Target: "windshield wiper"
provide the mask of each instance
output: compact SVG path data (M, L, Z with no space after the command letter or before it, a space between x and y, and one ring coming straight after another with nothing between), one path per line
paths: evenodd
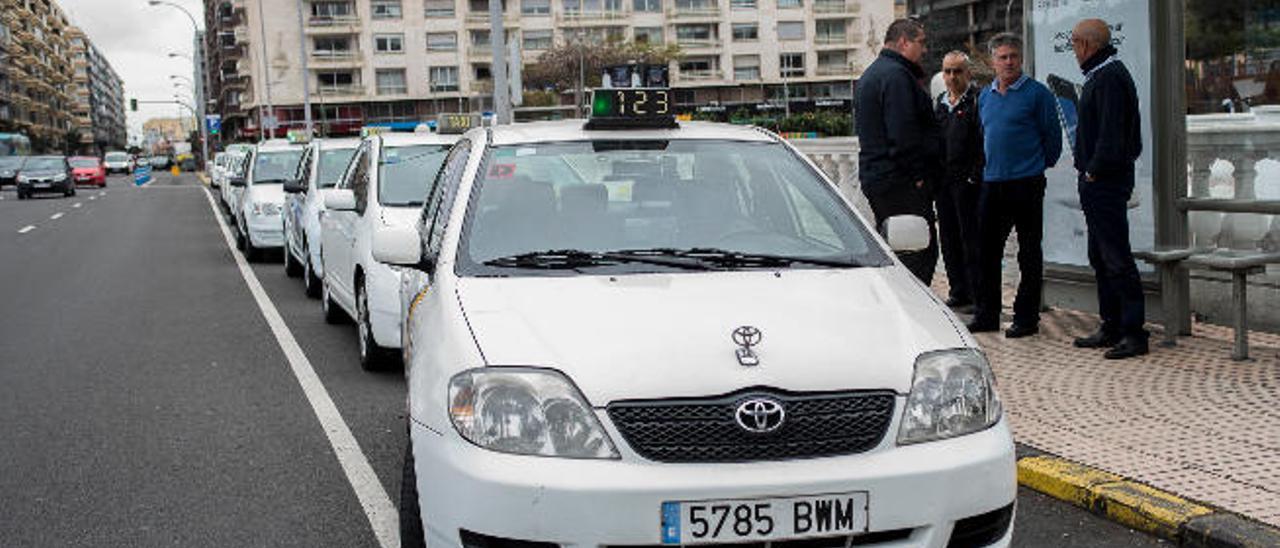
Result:
M727 250L718 248L696 247L687 249L661 248L622 250L614 253L625 254L631 256L667 256L699 260L722 268L751 267L769 268L774 267L785 267L794 264L805 264L838 268L850 268L861 267L865 265L847 260L757 253Z
M262 179L255 179L252 184L283 184L286 180L282 178L266 178Z
M550 250L530 252L492 259L482 263L488 266L512 268L559 269L576 270L583 267L616 265L623 263L640 263L696 270L709 270L713 268L700 262L643 255L636 255L626 252L596 252L573 249L555 249Z

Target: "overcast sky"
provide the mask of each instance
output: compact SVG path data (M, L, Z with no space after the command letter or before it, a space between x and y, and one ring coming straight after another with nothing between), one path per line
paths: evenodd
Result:
M56 0L74 24L82 29L105 56L123 80L127 108L130 97L142 100L172 100L175 90L169 75L177 74L189 79L194 75L191 62L183 57L169 58L168 52L177 52L188 56L192 55L193 33L190 20L178 9L168 6L149 6L146 0ZM140 129L143 122L154 117L190 116L186 109L175 104L140 104L138 112L128 112L128 122L131 135ZM170 0L188 9L202 29L204 25L202 3L198 0ZM182 80L178 92L186 102L194 104L189 84Z

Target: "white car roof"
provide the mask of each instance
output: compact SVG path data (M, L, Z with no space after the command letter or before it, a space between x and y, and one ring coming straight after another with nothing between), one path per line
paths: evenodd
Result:
M361 142L361 138L327 138L325 139L317 139L314 141L320 150L332 150L349 149L358 147Z
M304 145L289 143L288 141L280 139L273 139L262 143L257 146L257 150L260 152L278 151L293 150L302 150Z
M455 134L416 133L396 132L378 134L382 139L384 146L392 147L427 144L434 144L449 145L457 142L460 136Z
M773 134L755 127L720 123L691 121L680 122L677 129L629 129L585 130L583 118L568 120L520 123L492 127L492 145L504 145L553 142L559 141L649 139L711 139L765 142L772 142L777 139Z

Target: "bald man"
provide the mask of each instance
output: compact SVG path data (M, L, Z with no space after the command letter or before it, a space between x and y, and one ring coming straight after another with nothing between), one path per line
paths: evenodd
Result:
M1127 205L1135 185L1135 162L1142 150L1140 115L1136 89L1129 71L1119 59L1106 23L1099 19L1086 19L1075 25L1071 39L1074 52L1085 78L1079 105L1079 122L1074 153L1080 199L1088 233L1088 257L1094 270L1102 325L1095 333L1074 340L1075 346L1085 348L1109 348L1104 356L1109 359L1124 359L1148 353L1148 333L1144 328L1144 297L1136 264L1130 247Z
M971 84L970 59L964 52L952 50L943 57L942 72L946 90L937 95L934 109L941 128L944 175L935 191L935 198L940 246L949 284L949 295L945 304L963 312L976 301L981 264L978 207L984 161L983 134L978 112L978 90Z

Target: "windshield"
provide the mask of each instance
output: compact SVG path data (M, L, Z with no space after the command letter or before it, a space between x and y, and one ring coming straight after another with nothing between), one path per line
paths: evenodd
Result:
M23 167L24 171L51 170L65 170L64 159L57 157L36 157L28 159Z
M70 165L75 168L95 168L99 167L99 163L96 159L88 158L74 158L69 160Z
M356 151L356 147L347 149L333 149L323 150L321 154L317 176L319 188L330 188L335 186L341 178L352 157Z
M294 176L303 152L302 150L282 150L278 151L261 152L256 155L253 173L253 184L275 183L282 184L286 179Z
M442 145L415 145L398 147L383 147L379 170L379 203L386 206L418 206L422 205L429 187L436 177L449 147Z
M461 271L474 274L505 275L522 273L486 262L550 250L575 250L591 252L642 252L646 258L658 253L699 261L712 249L724 265L724 254L752 254L796 258L788 263L808 267L821 262L851 266L885 265L889 260L825 181L782 144L707 140L678 140L670 141L608 141L535 144L493 148L483 165L485 175L473 190L460 257ZM654 269L654 264L626 264L626 268Z
M112 162L120 162L127 161L128 157L127 153L119 152L114 152L105 154L105 161Z
M14 156L0 156L0 169L19 169L22 165L26 157Z

